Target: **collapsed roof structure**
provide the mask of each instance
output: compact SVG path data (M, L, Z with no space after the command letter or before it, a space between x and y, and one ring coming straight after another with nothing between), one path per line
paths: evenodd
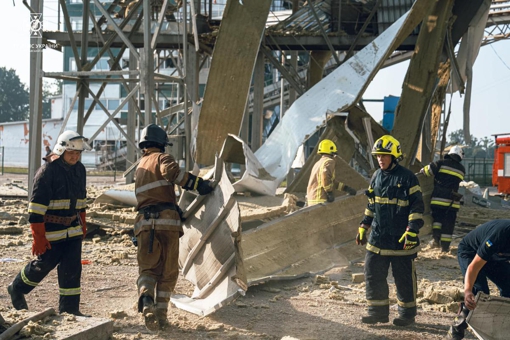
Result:
M359 191L367 186L366 178L349 165L353 159L367 175L375 168L368 151L374 140L387 132L360 105L364 90L382 67L403 58L412 58L396 114L394 134L404 147L405 165L412 166L415 161L428 162L433 154L442 117L441 108L450 79L461 89L469 77L486 26L507 25L505 20L488 21L491 1L479 0L467 2L412 0L395 3L390 0L354 1L292 1L293 6L286 19L275 25L268 25L272 0L227 1L220 24L212 15L212 0L205 1L205 6L164 0L156 9L154 2L126 1L115 0L106 7L97 0L84 0L83 32L44 32L40 40L73 47L76 60L83 59L78 72L43 74L59 79L75 80L79 86L78 100L86 95L88 82L120 81L126 83L129 109L126 138L134 137L136 117L145 125L154 122L161 124L163 117L177 117L166 126L168 133L181 125L185 126L184 160L188 171L196 164L217 166L209 174L219 184L213 195L204 199L183 194L180 204L189 214L181 247L180 262L184 276L197 285L193 297L173 297L175 305L206 316L256 283L274 278L291 278L323 270L359 256L359 249L352 249L354 234L349 230L359 222L365 203L363 196L339 197L332 204L305 208L279 218L242 221L239 196L248 193L273 197L288 174L300 146L318 131L342 146L338 172ZM118 66L121 55L112 56L111 71L101 74L89 72L91 62L78 53L77 46L87 46L92 39L102 42L103 54L114 46L131 52L128 72ZM156 108L155 118L151 115L157 87L173 81L184 88L182 101L169 108ZM179 77L159 74L153 58L168 49L178 50L179 66ZM262 123L264 113L275 101L288 108L263 144ZM31 83L31 131L36 134L40 129L39 104L40 82ZM297 196L305 191L313 155L285 191ZM199 90L200 68L212 57L203 99ZM88 30L89 6L92 2L102 14L93 30ZM244 171L240 179L231 183L228 166L223 163L240 163ZM282 78L270 86L266 85L265 70L269 64ZM41 77L41 56L32 56L33 80ZM133 139L128 146L128 162L137 162ZM298 52L307 52L311 62L300 66ZM78 129L86 123L87 114L81 106ZM429 182L421 182L424 194L429 195L433 184ZM137 92L144 96L144 110L134 98ZM33 155L30 170L34 175L39 156ZM462 36L462 46L458 58L453 51ZM68 16L65 1L60 0L64 17ZM128 191L123 199L133 201L133 194ZM38 8L42 1L32 0L32 8ZM127 171L127 182L132 181L132 173ZM465 132L469 135L467 112ZM420 135L423 141L418 154Z

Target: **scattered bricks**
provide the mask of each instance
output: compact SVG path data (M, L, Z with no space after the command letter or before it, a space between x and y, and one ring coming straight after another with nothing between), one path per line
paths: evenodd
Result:
M442 304L449 304L453 302L454 302L452 298L443 294L443 293L439 291L429 290L425 295L425 297L429 303Z
M320 285L321 284L325 284L330 282L330 278L328 276L324 275L316 275L314 279L314 284Z
M352 282L355 283L360 283L365 281L365 278L363 273L359 273L355 274L352 274Z
M113 214L111 213L97 213L97 218L101 218L110 219L110 221L113 217Z
M459 309L459 304L457 302L453 302L449 304L446 307L447 310L452 313L458 313Z
M18 235L23 233L23 232L26 228L14 226L0 226L0 235Z
M326 296L330 299L337 300L344 300L344 297L341 291L333 287L331 287L328 293L328 296Z
M110 318L115 319L122 319L128 317L127 313L125 311L121 310L116 310L109 313Z

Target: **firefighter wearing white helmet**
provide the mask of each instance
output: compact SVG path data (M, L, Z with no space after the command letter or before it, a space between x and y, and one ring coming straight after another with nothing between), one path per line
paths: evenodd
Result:
M423 224L422 216L424 208L421 190L417 177L409 170L398 163L403 157L399 141L390 135L384 135L375 142L371 153L377 157L379 168L373 174L367 191L368 203L356 237L356 244L366 246L365 266L366 296L368 307L368 315L362 317L361 322L368 324L385 323L389 322L390 305L389 290L387 279L389 269L391 265L397 292L398 316L392 321L395 326L408 326L414 323L417 312L416 295L417 287L414 260L417 256L419 241L418 233ZM372 230L368 236L368 229Z
M457 213L460 207L460 200L462 197L458 192L460 182L464 180L465 169L461 162L464 156L463 148L455 144L450 150L443 160L436 161L431 163L419 171L424 175L434 177L434 189L432 195L430 204L432 213L433 221L432 229L433 233L433 240L430 242L432 247L440 248L444 252L448 252L451 244Z
M179 237L183 235L183 229L181 223L182 212L177 204L175 192L175 184L187 190L195 190L201 195L207 195L214 190L211 181L205 180L179 168L179 165L173 156L164 152L168 141L167 132L157 125L151 124L142 130L139 146L144 152L135 174L135 189L138 214L135 221L134 233L136 237L139 276L137 281L138 293L138 311L143 314L146 326L149 330L156 331L168 326L167 311L171 294L176 284L179 272Z
M58 280L60 297L59 302L59 312L84 316L79 310L81 290L81 259L82 241L86 235L86 175L85 168L79 159L86 145L84 137L73 131L65 131L58 138L52 154L47 158L47 162L38 169L34 179L33 190L28 209L30 226L33 238L31 254L38 257L25 266L8 287L8 291L14 309L29 309L24 296L29 293L58 265Z
M356 190L344 184L336 179L336 161L337 147L334 142L328 139L324 139L319 144L317 153L322 156L315 164L311 172L307 188L307 202L308 206L316 205L316 204L328 202L333 202L335 198L334 190L344 191L351 195L356 195Z

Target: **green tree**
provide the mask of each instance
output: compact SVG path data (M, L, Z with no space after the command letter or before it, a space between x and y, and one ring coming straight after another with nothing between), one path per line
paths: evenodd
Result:
M28 118L29 100L29 94L24 84L21 82L19 77L13 69L8 69L5 67L0 67L0 122L9 122L26 120Z
M43 102L43 107L42 118L47 119L51 118L51 99L49 98L62 94L62 86L63 82L60 80L55 80L51 82L49 81L44 81L43 84L42 95L43 99L42 104Z
M494 140L488 137L486 137L479 139L471 135L471 143L468 145L465 144L464 133L462 129L454 131L449 134L449 140L446 146L455 145L459 145L464 146L464 153L466 158L493 158L495 145L494 144Z

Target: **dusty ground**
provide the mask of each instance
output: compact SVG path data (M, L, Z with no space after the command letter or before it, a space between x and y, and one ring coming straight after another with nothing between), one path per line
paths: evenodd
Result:
M423 246L416 263L419 285L419 308L416 325L406 328L397 328L390 323L373 326L360 324L359 318L365 313L364 283L352 283L352 274L363 272L363 258L347 267L335 268L318 277L311 277L290 281L270 282L249 288L247 294L210 316L202 318L184 311L174 308L169 313L170 328L157 334L147 331L135 309L137 268L135 248L132 244L128 232L132 226L128 223L133 215L132 209L119 210L103 205L90 208L91 222L109 226L100 233L89 235L83 246L83 259L91 262L83 266L81 312L97 317L114 319L114 339L342 339L442 339L455 315L456 301L460 299L458 288L462 292L462 280L455 256L456 248L461 236L479 222L496 218L510 218L510 212L481 209L463 209L459 217L460 225L457 230L451 253L442 255L436 250ZM31 238L26 218L26 201L20 200L3 201L0 210L1 221L0 230L20 230L21 234L0 234L0 313L9 325L28 316L30 312L19 312L12 309L6 287L30 258ZM49 307L58 308L58 288L55 270L26 298L31 312L39 312ZM116 184L106 179L89 179L89 185L96 181L89 189L89 197L94 198L101 189ZM32 333L32 338L56 339L55 323L43 323L47 336ZM191 295L193 286L181 278L176 287L176 293ZM391 318L397 315L394 288L393 284ZM430 236L423 236L423 244L430 240ZM0 185L10 180L0 177ZM476 339L475 335L469 334L465 339ZM389 281L394 283L390 274Z

